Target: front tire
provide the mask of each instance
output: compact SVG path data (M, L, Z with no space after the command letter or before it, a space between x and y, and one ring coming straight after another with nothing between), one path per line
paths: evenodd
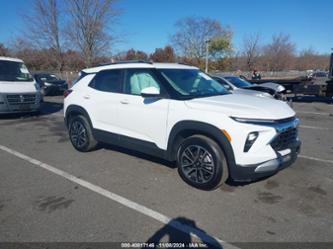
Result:
M225 155L220 146L213 140L205 136L199 135L194 135L184 140L178 149L177 158L178 173L184 181L193 187L204 190L211 190L216 188L225 182L229 176L227 163Z
M84 116L80 115L74 117L70 119L69 126L69 137L72 144L75 149L81 152L87 152L92 150L96 148L98 143L93 136L92 131L92 129L88 121Z

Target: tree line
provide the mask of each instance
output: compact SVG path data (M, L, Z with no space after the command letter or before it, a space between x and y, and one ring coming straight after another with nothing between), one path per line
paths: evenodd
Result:
M22 17L29 24L27 29L9 45L0 44L0 55L17 57L23 59L31 70L38 71L77 71L83 68L119 60L151 60L157 62L178 62L191 64L204 69L206 53L208 48L209 70L237 71L235 70L249 71L255 70L268 71L300 70L315 69L328 69L329 54L319 54L310 48L297 53L296 45L292 41L290 35L281 33L274 35L268 44L262 44L261 35L257 33L245 36L242 46L237 52L233 47L232 41L233 33L231 28L223 25L217 20L205 17L186 17L177 21L175 25L175 32L170 35L168 44L162 48L157 48L150 54L133 48L116 54L112 54L113 46L121 40L121 35L116 34L113 30L121 13L116 7L115 0L73 0L69 1L49 0L33 0L33 9Z

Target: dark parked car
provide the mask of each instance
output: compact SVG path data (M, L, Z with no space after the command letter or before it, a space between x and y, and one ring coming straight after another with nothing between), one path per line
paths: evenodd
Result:
M64 91L68 89L68 85L66 81L58 78L56 75L48 73L39 73L34 75L34 77L37 83L40 87L43 94L44 95L50 95L63 94Z

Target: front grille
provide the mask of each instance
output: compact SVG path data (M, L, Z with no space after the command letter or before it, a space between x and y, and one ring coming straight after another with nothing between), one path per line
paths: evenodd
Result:
M298 135L297 128L290 128L286 130L277 135L271 143L272 148L277 151L278 151L284 150L290 147L290 145L296 141Z
M36 100L36 95L34 94L21 94L23 95L15 94L10 94L12 95L7 95L7 101L9 105L18 105L31 104L35 104Z

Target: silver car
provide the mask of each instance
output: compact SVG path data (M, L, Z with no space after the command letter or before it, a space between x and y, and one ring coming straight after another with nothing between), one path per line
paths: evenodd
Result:
M255 96L264 97L275 98L281 100L285 100L283 94L281 94L285 91L285 87L281 85L274 83L267 83L259 84L261 85L251 83L242 78L236 76L230 75L231 76L226 76L214 75L216 76L212 76L215 80L221 84L227 89L233 93L243 94Z

